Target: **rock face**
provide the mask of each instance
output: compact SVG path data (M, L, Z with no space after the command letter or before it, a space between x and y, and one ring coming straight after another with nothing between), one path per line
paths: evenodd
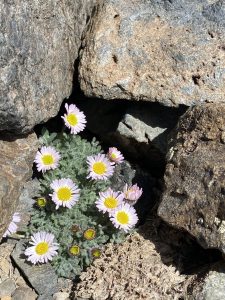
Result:
M31 177L32 173L32 166L34 157L38 147L38 142L35 134L31 134L27 137L19 138L15 140L7 138L0 140L0 209L1 213L0 226L0 240L8 226L11 220L13 214L17 206L18 199L22 190L24 183Z
M83 44L79 74L82 91L88 96L94 96L106 99L118 99L143 100L162 103L167 106L176 106L180 104L191 105L207 101L214 102L224 102L225 90L224 83L225 71L225 48L224 44L225 32L225 4L223 0L132 0L106 0L97 9Z
M179 228L183 228L193 235L204 248L218 248L225 254L225 165L224 161L225 145L225 104L208 104L203 106L197 106L192 109L189 109L181 119L171 139L170 148L168 155L168 161L165 173L165 189L158 212L159 216L169 223Z
M74 62L77 57L81 36L88 17L96 0L65 1L53 0L40 0L36 1L18 0L1 1L0 6L0 23L1 27L0 32L0 55L1 59L0 64L0 129L20 133L24 133L29 131L37 124L47 120L57 114L63 99L70 95L72 88L74 66Z

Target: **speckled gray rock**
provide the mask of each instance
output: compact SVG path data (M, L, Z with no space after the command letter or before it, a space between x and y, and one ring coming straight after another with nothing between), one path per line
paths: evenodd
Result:
M225 48L224 44L225 34L225 2L220 0L134 0L104 0L100 5L92 19L92 23L84 40L79 73L80 77L81 88L87 96L94 96L106 99L118 99L143 100L161 103L168 106L176 106L180 104L191 105L208 101L217 102L224 102L225 96L225 87L224 83L225 73Z
M0 145L0 210L1 214L0 223L0 239L1 239L10 222L11 222L12 216L15 211L17 207L19 197L25 182L31 178L32 172L33 161L39 144L36 135L33 133L28 136L15 139L7 136L1 136Z
M37 297L36 293L29 288L21 287L20 287L16 289L13 295L12 300L33 300L37 299Z
M216 248L225 253L225 168L224 158L225 148L225 142L224 138L225 128L225 104L208 104L194 107L189 109L181 118L176 128L171 137L169 145L170 149L167 156L167 164L164 178L165 186L161 203L158 210L158 214L167 222L176 227L185 229L196 238L199 243L205 248Z
M1 1L0 6L0 92L0 130L5 130L20 133L30 131L34 125L47 120L57 114L63 99L70 95L72 88L74 66L74 62L77 56L82 33L87 21L88 17L91 13L95 0L80 0L76 1L72 0L65 1L55 0L39 0L35 1L27 0L12 0L8 1Z
M207 271L206 274L197 277L187 288L188 294L185 300L224 300L225 298L225 266L224 262L220 262L216 265L211 267L212 270Z
M39 295L45 299L50 299L52 294L56 293L58 290L57 276L53 268L50 264L34 265L27 263L26 258L24 254L25 246L25 240L20 240L17 244L12 254L12 258L17 266L24 275L26 279Z

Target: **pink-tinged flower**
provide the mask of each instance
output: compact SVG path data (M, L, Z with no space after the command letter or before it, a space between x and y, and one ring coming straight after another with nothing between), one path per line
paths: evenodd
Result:
M123 190L125 200L126 200L128 204L133 205L136 203L141 196L143 192L142 189L137 186L137 184L133 185L134 186L129 186L126 184Z
M115 227L123 230L126 232L128 232L131 228L135 226L138 221L138 217L136 212L134 208L128 204L126 203L122 203L112 214L112 215L110 218L110 219Z
M96 201L96 205L99 211L102 211L103 213L107 212L110 214L121 204L124 198L124 197L123 193L119 192L115 192L110 188L104 192L100 192L99 195L100 196L98 200Z
M74 182L70 179L62 178L64 179L57 179L53 181L50 185L54 192L49 196L51 196L53 201L56 205L56 209L58 209L60 205L61 206L69 208L69 209L72 208L79 199L79 195L80 191L79 189Z
M15 212L13 215L12 220L9 225L7 230L5 232L3 236L4 237L6 237L14 233L16 233L16 232L18 228L17 222L18 224L21 220L21 218L19 214L20 213Z
M66 102L65 106L67 113L62 116L62 118L64 121L66 126L70 129L72 134L76 134L84 130L84 129L86 125L86 118L83 112L78 109L75 104L68 105Z
M109 147L108 156L110 160L111 161L119 164L123 162L124 161L124 157L120 151L115 147L111 147L110 149Z
M34 264L35 264L39 262L42 263L46 263L49 261L51 261L54 256L58 254L57 251L59 247L58 243L54 243L54 238L55 238L53 234L45 232L46 231L42 231L36 233L31 236L32 241L28 242L33 245L25 250L25 255L29 257L26 259Z
M87 163L89 167L89 175L86 177L96 180L105 180L111 176L113 175L114 169L114 163L110 162L107 157L103 154L96 154L98 155L90 156L87 159Z
M34 161L37 165L37 168L39 172L42 171L43 173L51 169L56 169L58 166L60 158L60 154L54 148L50 146L46 147L47 146L42 146L40 150L37 153L35 157Z

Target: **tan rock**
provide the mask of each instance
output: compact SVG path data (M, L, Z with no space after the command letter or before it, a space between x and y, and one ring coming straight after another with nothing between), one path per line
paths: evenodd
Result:
M225 6L224 1L197 1L177 0L173 1L115 0L108 0L101 3L96 11L83 44L79 72L81 88L87 96L111 99L143 100L161 103L168 106L176 106L180 104L191 105L208 101L217 102L224 102L225 96L224 75L225 63L224 40L225 36L224 32Z
M176 227L185 229L196 238L201 245L206 248L218 248L225 253L225 182L225 164L224 160L225 146L223 139L223 133L225 129L225 104L206 104L208 105L197 106L188 110L181 119L171 138L170 145L170 149L167 159L167 165L164 178L165 182L165 187L158 213L165 221Z
M34 157L38 147L38 143L36 135L34 133L27 136L16 139L5 137L0 140L0 209L1 213L0 226L0 239L11 221L12 216L16 209L18 199L24 184L32 175L32 168Z

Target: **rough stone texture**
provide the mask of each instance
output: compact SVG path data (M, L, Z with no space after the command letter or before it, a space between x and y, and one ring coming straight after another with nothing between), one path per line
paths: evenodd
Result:
M15 282L11 279L9 278L7 279L1 283L0 284L0 297L7 296L11 296L15 290L16 288Z
M80 276L81 282L77 285L73 299L85 299L102 300L106 299L123 300L127 299L132 300L146 299L151 300L159 299L166 300L170 299L177 300L182 296L182 286L186 278L182 275L172 266L167 266L163 263L159 254L156 250L154 244L150 241L145 239L136 233L128 238L122 245L116 245L108 244L101 258L96 260L90 268Z
M13 295L12 300L33 300L37 299L37 294L36 296L35 292L28 288L21 287L17 289L16 289L15 293Z
M167 146L167 138L170 131L177 124L179 116L184 112L184 108L177 109L165 107L154 103L133 103L125 101L112 102L96 99L90 99L84 98L76 102L80 109L84 111L88 121L87 126L89 130L100 137L104 141L111 145L119 147L121 151L125 151L126 155L140 161L156 167L159 168L159 164L164 164L164 158Z
M217 264L213 266L211 266L210 270L209 270L203 274L197 276L196 275L194 280L190 280L193 282L187 286L187 295L184 300L222 300L224 299L225 291L225 263L222 261Z
M224 102L225 90L224 83L225 71L225 47L224 43L225 33L225 2L221 0L132 0L104 0L99 6L93 18L84 42L79 72L80 76L81 88L87 96L94 96L106 99L118 99L143 100L162 103L167 106L176 106L180 104L191 105L207 101Z
M1 213L0 226L0 240L11 220L12 216L17 206L18 200L24 184L32 175L32 170L33 160L38 147L38 143L36 135L33 133L25 137L14 139L5 136L1 136L0 145L0 209Z
M76 1L72 0L63 1L57 0L40 0L36 1L28 0L11 0L9 1L1 1L0 6L0 54L1 58L0 65L0 126L1 130L13 131L18 133L30 131L35 125L56 115L63 100L71 94L72 86L74 67L74 62L77 57L82 33L87 21L88 17L91 13L95 0L80 0Z
M50 299L52 294L56 293L58 291L57 276L54 270L50 264L37 265L35 266L31 264L27 263L26 258L24 255L25 246L25 242L24 240L20 240L17 244L13 252L12 253L12 257L17 266L25 277L26 279L39 295L44 299Z
M225 104L207 104L189 109L181 119L176 129L171 137L170 145L170 149L167 157L168 161L164 177L165 183L165 188L159 208L158 213L165 221L179 228L183 228L193 235L204 248L218 248L225 254L225 200L224 196L225 192L225 165L224 161L225 145L224 135L225 131Z

